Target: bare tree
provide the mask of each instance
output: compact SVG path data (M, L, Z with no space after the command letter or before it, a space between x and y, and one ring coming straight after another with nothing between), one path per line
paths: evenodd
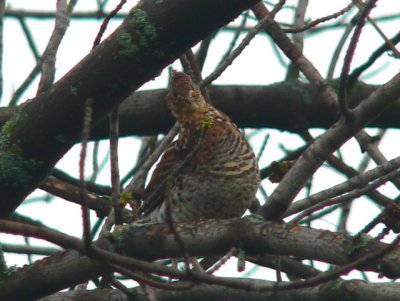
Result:
M399 31L387 37L385 23L398 29L400 6L383 0L350 1L340 10L308 20L308 0L298 0L293 7L281 0L274 4L248 0L142 0L127 13L120 12L125 0L113 8L104 1L97 1L98 10L91 12L74 11L75 1L58 0L54 13L13 9L0 2L1 29L9 20L18 19L37 63L26 80L14 93L7 106L0 108L0 232L25 237L27 243L22 245L1 244L1 257L13 253L26 254L29 264L21 268L9 266L1 259L0 300L301 300L398 300L400 285L394 281L400 276L399 217L400 209L398 199L400 157L387 156L387 149L379 145L388 141L390 151L397 148L396 131L399 127L400 99L400 75L379 69L380 82L373 85L360 81L367 72L376 75L377 60L395 64L400 55L395 45L400 41ZM262 183L258 196L249 209L251 214L243 218L167 224L135 224L146 180L151 168L178 131L165 103L166 89L133 92L157 76L170 64L178 65L197 82L206 98L244 128L260 163ZM276 54L270 60L281 61L284 77L281 82L262 85L210 85L255 46L249 43L267 36ZM17 212L30 200L29 194L39 190L47 193L34 201L41 202L57 197L81 207L82 220L71 220L71 224L82 224L83 231L81 239L46 226L46 220L38 221ZM70 22L98 19L98 33L91 52L66 74L55 82L56 55ZM321 75L312 56L307 57L304 45L318 34L336 40L326 77ZM118 137L142 136L140 150L132 158L130 172L119 175ZM55 20L53 32L44 51L40 54L31 36L28 19ZM80 144L79 175L75 177L54 166L76 144ZM111 185L100 185L96 180L101 170L99 148L109 140ZM231 39L226 51L209 75L203 70L214 44L220 46L226 35ZM233 258L239 271L232 277L214 276L216 271ZM370 41L365 61L357 57L367 30L379 38ZM36 97L23 101L25 91L40 74ZM91 180L85 174L85 163L88 159L89 143L93 146ZM243 275L246 262L258 268L257 279ZM29 243L29 238L38 238L51 243L55 247L40 247ZM109 22L118 22L119 26L108 38L102 39ZM280 157L271 158L270 154L277 144L272 137L282 141ZM288 10L292 11L293 20L284 23L278 16ZM391 15L374 14L380 6L391 6ZM187 258L179 269L169 262L170 258ZM198 257L202 267L190 266L187 256ZM354 153L345 146L348 141L356 143L361 151ZM376 206L375 213L360 212L359 206ZM342 177L342 181L328 179L324 172L333 172ZM266 276L266 268L276 270L275 277ZM385 183L391 183L391 192L380 189ZM331 227L320 226L328 219L334 220ZM260 59L252 59L251 68L256 69ZM43 259L32 261L31 255L41 255ZM290 143L294 138L298 140L296 150ZM357 223L356 231L348 229L351 223ZM88 282L93 282L96 288L87 289Z

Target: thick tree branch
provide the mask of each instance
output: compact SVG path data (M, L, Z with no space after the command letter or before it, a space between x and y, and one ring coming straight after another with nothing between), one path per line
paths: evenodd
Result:
M270 292L249 292L242 290L227 288L223 286L202 284L194 287L188 290L178 291L155 290L157 301L189 301L193 300L202 301L219 301L223 300L236 301L258 301L275 300L296 301L300 300L313 301L341 300L366 301L388 301L397 300L400 288L399 283L369 283L359 280L331 282L326 284L304 289L286 291ZM108 290L100 289L83 292L77 296L75 291L57 293L39 300L40 301L69 301L73 298L74 301L86 301L90 300L103 301L146 301L146 298L138 287L130 290L136 298L130 299L122 292L117 290ZM334 296L335 299L329 299L329 296ZM271 282L271 285L275 284Z
M371 252L378 252L389 245L373 240L363 241L362 245L354 244L352 236L298 226L290 228L283 224L271 222L258 222L254 223L247 219L234 219L230 220L214 220L192 223L177 223L176 226L190 255L196 256L223 255L234 246L240 246L249 256L267 253L293 256L305 259L312 259L336 265L344 265ZM74 251L67 251L34 263L30 266L17 271L4 281L0 288L0 300L26 300L28 296L33 299L88 280L105 272L107 268L96 260L92 260ZM112 234L115 241L115 245L124 255L149 260L182 256L182 251L166 224L155 224L146 226L125 225L121 227ZM84 251L83 243L78 240L59 233L53 233L34 226L21 228L17 223L5 222L0 222L0 228L2 232L18 234L24 229L24 234L30 236L49 240L64 247L71 247ZM374 262L369 262L363 266L361 270L377 272L384 276L391 278L400 277L400 250L397 246L392 252L379 260ZM223 284L232 283L236 285L238 280L229 280L225 278L209 278L198 274L188 275L182 272L176 271L172 276L189 277L208 283ZM152 264L142 265L136 260L131 263L127 262L126 266L132 268L132 264L141 269L148 271L155 267L158 273L168 273L171 269ZM250 290L269 290L274 288L266 282L260 283L253 283L251 279L246 279L246 283L237 287L246 287ZM19 289L22 287L29 287L30 291ZM102 246L111 247L102 240Z
M95 124L131 93L145 83L159 74L163 68L175 60L182 53L213 31L236 17L245 9L256 2L255 0L197 0L193 1L177 0L151 1L145 0L139 3L129 14L117 30L87 56L75 67L49 89L21 107L20 111L4 129L2 133L2 147L0 151L0 161L7 165L1 165L0 174L0 217L9 216L22 201L43 179L55 164L78 139L81 131L84 104L88 98L93 99L93 124Z
M292 131L313 128L329 128L336 120L326 104L320 101L319 92L310 84L294 81L289 81L266 86L211 86L208 91L216 106L233 118L239 127L260 128L271 128ZM132 94L121 104L120 113L120 136L137 135L151 135L168 132L174 121L166 106L165 99L166 89L139 91ZM400 101L398 101L369 124L371 127L394 128L400 128L400 121L398 117L400 113ZM353 89L348 103L354 107L376 90L377 86L369 85L360 82ZM99 122L92 132L91 139L103 139L108 137L108 122L106 118ZM10 108L0 108L0 125L4 124L12 115L16 109ZM332 87L336 86L337 82L332 82Z
M310 128L327 128L335 122L336 118L325 103L321 101L319 91L311 85L297 81L288 81L266 86L213 86L208 89L209 94L215 106L230 116L240 127L261 128L273 128L292 131L299 131ZM122 103L120 111L120 136L135 135L151 135L168 132L174 121L167 108L165 100L166 90L137 91L130 96ZM385 127L400 127L396 112L400 112L400 100L370 126ZM354 107L374 91L377 87L359 83L354 89L350 102ZM102 122L92 131L92 137L99 138L105 137L108 130L108 122Z

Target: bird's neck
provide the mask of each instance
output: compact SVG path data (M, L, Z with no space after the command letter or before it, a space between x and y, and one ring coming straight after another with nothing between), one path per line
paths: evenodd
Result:
M192 114L187 118L179 119L180 127L179 137L177 141L177 149L183 151L195 146L199 139L202 134L206 131L208 127L212 125L213 119L215 114L214 110L207 109L207 110L196 112L196 114Z
M181 123L180 126L179 137L177 141L177 149L180 151L184 151L193 147L197 142L201 135L201 131L200 129L199 122L188 122L184 123Z

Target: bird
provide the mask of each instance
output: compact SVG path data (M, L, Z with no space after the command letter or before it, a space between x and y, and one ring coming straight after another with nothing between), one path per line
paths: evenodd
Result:
M179 137L166 148L154 170L149 182L144 191L142 210L144 216L148 217L152 222L161 223L167 222L168 214L174 222L186 222L211 219L223 219L241 217L254 199L260 183L260 175L257 160L247 140L232 119L206 101L197 85L193 83L190 76L182 72L173 70L170 87L166 97L167 105L170 111L179 123Z

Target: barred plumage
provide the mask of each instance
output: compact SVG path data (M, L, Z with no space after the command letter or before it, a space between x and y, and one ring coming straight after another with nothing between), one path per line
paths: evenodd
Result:
M189 221L203 219L221 219L241 216L249 206L257 191L260 180L257 162L251 148L242 133L228 116L216 109L205 101L198 87L193 84L189 76L183 73L174 71L170 90L167 96L167 102L171 112L180 124L179 139L168 147L154 171L151 179L146 189L144 199L144 213L156 222L164 222L166 218L166 200L170 200L172 217L174 221ZM167 177L188 155L194 147L199 147L191 158L174 177Z

